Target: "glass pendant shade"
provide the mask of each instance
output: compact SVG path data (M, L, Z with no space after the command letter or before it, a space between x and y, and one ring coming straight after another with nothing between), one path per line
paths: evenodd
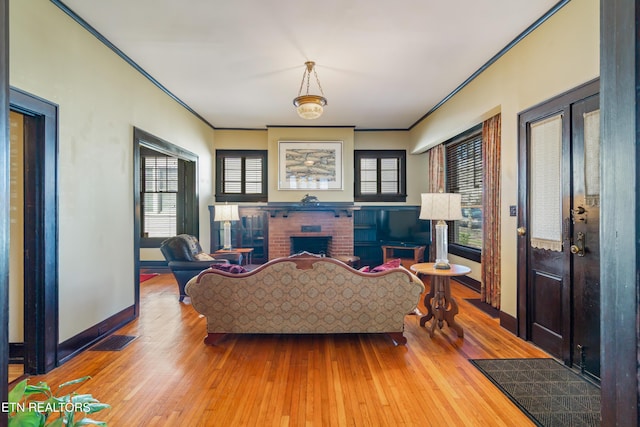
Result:
M295 98L294 103L296 107L298 115L302 118L307 119L315 119L321 116L323 112L323 106L326 105L326 99L322 97L313 95L306 95Z

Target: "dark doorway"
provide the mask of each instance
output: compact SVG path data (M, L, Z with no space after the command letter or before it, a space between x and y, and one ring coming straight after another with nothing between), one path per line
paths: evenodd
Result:
M600 145L598 81L593 81L520 114L519 159L519 186L518 295L519 334L588 376L598 381L600 374L600 214Z
M24 198L24 225L23 230L24 257L23 261L24 303L24 341L22 355L25 374L43 374L57 366L58 326L58 278L57 238L58 230L57 195L57 122L58 106L16 89L10 89L10 111L17 113L22 120L24 153L23 168Z

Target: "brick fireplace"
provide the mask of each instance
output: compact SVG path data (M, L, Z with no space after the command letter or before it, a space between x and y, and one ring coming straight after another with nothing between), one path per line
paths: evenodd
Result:
M269 219L269 259L289 256L291 252L291 237L319 237L327 242L327 255L332 257L353 255L354 248L353 241L353 218L350 210L336 210L317 208L306 208L308 209L272 210Z

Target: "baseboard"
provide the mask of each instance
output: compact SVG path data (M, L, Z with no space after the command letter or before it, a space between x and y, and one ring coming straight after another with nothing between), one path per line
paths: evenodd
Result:
M119 329L136 318L134 308L136 306L131 306L123 310L67 340L58 345L58 365L65 363L70 359L88 348L103 338Z
M463 285L479 293L481 290L481 282L478 281L470 277L466 276L455 276L450 278L450 279L462 284Z
M500 322L500 326L502 327L513 334L517 336L517 319L514 317L505 313L502 311L500 311L499 318Z
M24 364L24 342L15 343L9 343L9 364Z

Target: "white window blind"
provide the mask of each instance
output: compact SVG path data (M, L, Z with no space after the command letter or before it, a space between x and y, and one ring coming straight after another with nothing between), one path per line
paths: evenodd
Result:
M447 192L461 194L461 200L463 220L454 221L453 227L449 227L449 242L480 249L482 248L482 206L483 184L482 153L482 136L480 132L459 141L446 145L446 182Z

